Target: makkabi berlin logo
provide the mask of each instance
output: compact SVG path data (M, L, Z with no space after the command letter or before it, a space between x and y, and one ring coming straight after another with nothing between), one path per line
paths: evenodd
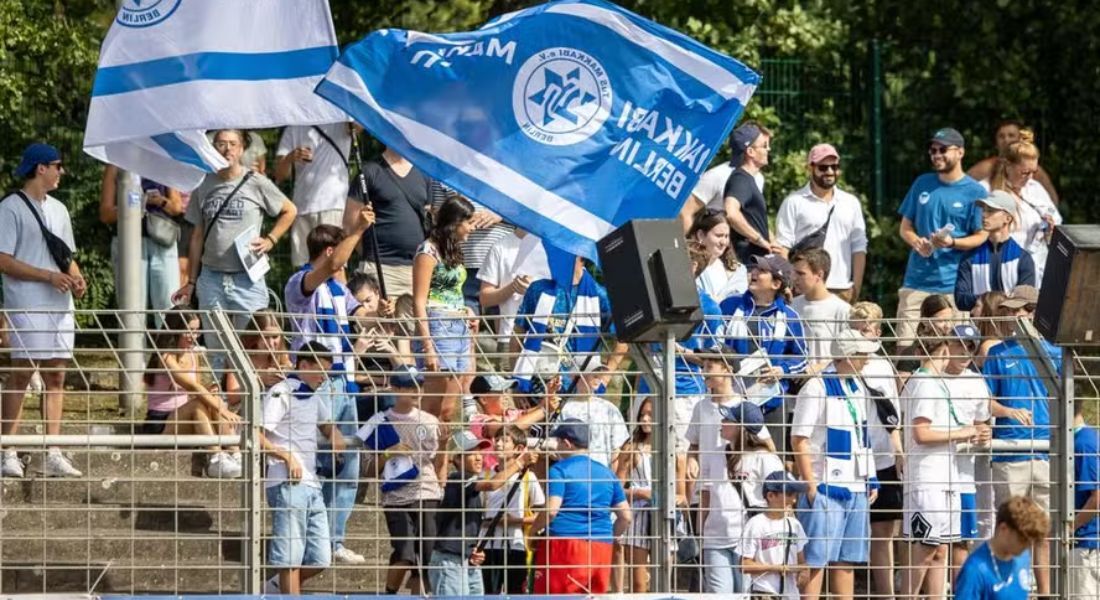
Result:
M522 131L533 140L549 145L561 146L579 143L589 138L602 127L609 116L612 102L612 88L605 69L595 58L585 52L570 48L559 47L544 50L528 58L520 68L514 81L512 102L515 117Z
M155 25L169 18L176 10L183 0L124 0L115 21L120 25L128 27L139 28Z

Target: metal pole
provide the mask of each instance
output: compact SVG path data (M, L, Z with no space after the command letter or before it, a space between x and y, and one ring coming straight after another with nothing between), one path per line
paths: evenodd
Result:
M1056 574L1052 582L1052 592L1055 597L1067 597L1071 572L1070 559L1073 547L1074 523L1076 517L1075 502L1074 430L1075 404L1074 373L1075 368L1072 349L1063 347L1061 391L1064 409L1064 418L1060 421L1055 421L1052 414L1052 423L1058 423L1056 445L1058 453L1053 474L1052 503L1061 519L1055 530L1058 541L1052 567ZM1060 496L1055 494L1055 490L1060 491Z
M263 566L262 559L264 527L262 510L264 494L261 464L262 456L260 437L262 417L261 407L262 385L252 362L237 336L230 316L221 309L212 312L211 319L215 332L227 354L242 384L245 394L241 411L248 424L241 432L239 440L247 458L244 464L243 483L246 488L242 494L242 505L247 535L247 544L244 548L242 559L248 568L244 593L252 595L261 594L263 587Z
M354 130L354 126L349 124L352 143L352 154L357 170L356 179L360 195L360 199L365 205L370 203L361 155L358 133ZM383 300L388 298L380 257L380 252L377 238L376 227L372 225L367 232L368 239L374 258L375 268L379 286L380 295Z
M117 180L117 203L118 277L119 287L117 295L121 329L118 342L123 366L119 409L131 423L141 402L144 361L145 300L144 293L147 284L142 267L143 257L142 221L144 209L139 175L119 169Z

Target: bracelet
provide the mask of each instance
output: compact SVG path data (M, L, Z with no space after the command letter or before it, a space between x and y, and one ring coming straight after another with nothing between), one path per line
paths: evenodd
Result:
M277 244L277 240L270 234L264 235L264 239L266 239L271 242L273 247Z

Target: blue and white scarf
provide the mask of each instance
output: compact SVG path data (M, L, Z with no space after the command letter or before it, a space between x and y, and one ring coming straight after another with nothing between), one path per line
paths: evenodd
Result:
M528 331L523 340L523 347L514 369L514 377L518 380L521 391L529 391L532 379L535 375L547 372L552 362L557 364L556 371L586 368L590 370L600 364L599 348L601 323L600 286L586 271L576 288L577 292L575 299L565 296L564 307L572 301L567 321L561 327L550 327L564 315L553 314L561 296L569 292L557 284L541 294L537 302L534 314L520 317L528 324Z
M346 373L349 384L354 381L355 362L351 340L351 328L347 308L348 289L332 277L316 288L310 297L310 311L312 316L299 320L300 338L303 345L311 341L317 341L334 353L333 371ZM300 270L304 273L312 271L312 265L307 264Z
M972 291L976 297L991 291L1010 291L1017 285L1019 266L1019 260L1025 251L1010 237L1002 245L1000 251L1000 266L999 270L1001 289L993 290L993 279L991 269L991 262L993 251L992 243L988 241L976 249L972 257L971 270Z

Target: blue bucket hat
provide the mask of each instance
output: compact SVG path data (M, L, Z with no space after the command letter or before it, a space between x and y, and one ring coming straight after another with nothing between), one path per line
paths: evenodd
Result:
M33 143L25 149L21 160L14 173L16 178L23 179L28 178L34 171L38 165L47 164L61 160L61 155L58 149L48 144L42 143Z

